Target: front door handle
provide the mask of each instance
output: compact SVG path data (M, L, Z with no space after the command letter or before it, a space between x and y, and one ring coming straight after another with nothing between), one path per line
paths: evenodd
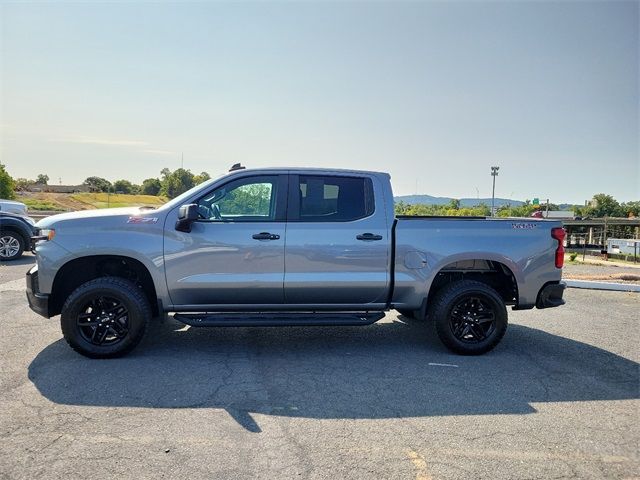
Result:
M280 238L280 236L276 234L272 234L268 232L263 232L256 234L252 235L252 238L258 240L276 240Z
M365 233L363 234L357 235L356 238L357 240L368 241L374 241L381 240L383 239L382 235L378 235L370 233Z

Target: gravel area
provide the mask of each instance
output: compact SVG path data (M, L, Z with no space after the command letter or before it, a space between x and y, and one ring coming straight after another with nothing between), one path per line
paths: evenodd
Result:
M587 264L566 262L563 269L563 278L571 279L592 280L599 280L617 282L640 284L640 269L631 267L627 267L612 265Z

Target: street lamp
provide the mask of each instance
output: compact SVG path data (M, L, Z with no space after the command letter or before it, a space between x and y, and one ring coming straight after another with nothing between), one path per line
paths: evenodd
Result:
M492 202L491 217L495 216L495 179L498 174L499 166L492 166L491 169L491 175L493 178L492 198Z

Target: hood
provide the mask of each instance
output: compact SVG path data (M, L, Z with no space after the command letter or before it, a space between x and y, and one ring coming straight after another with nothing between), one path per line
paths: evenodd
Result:
M25 215L27 211L27 207L24 203L16 201L10 200L6 200L0 199L0 212L7 213L16 213L21 215Z
M90 219L124 216L138 216L143 214L152 215L155 210L151 210L138 207L125 207L123 208L113 208L90 210L85 210L60 214L54 215L44 218L37 222L36 227L41 228L48 228L57 223L69 221L80 221Z

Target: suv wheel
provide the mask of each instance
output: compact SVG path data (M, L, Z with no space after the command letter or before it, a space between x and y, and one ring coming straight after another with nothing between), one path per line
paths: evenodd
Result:
M17 259L21 257L25 247L25 242L21 235L12 231L4 230L0 232L0 261L8 261Z
M115 277L102 277L90 281L77 288L67 299L62 309L61 320L62 332L67 343L78 353L91 358L111 358L124 355L134 348L142 339L151 315L151 310L146 297L139 287L127 280Z

